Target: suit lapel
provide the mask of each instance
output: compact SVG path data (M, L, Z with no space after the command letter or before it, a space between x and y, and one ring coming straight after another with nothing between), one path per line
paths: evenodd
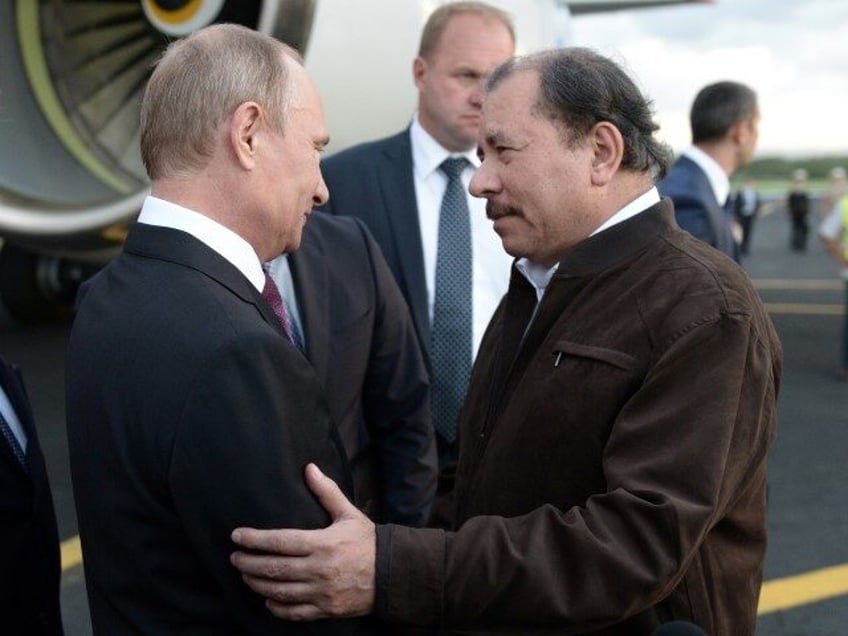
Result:
M131 229L124 246L124 251L165 261L176 263L195 270L209 277L228 289L244 301L253 305L265 321L285 338L282 326L271 308L261 294L239 270L222 256L188 233L168 228L136 223Z
M709 179L701 167L689 158L684 156L680 159L687 161L693 174L697 175L702 193L701 197L706 205L708 215L716 241L715 247L727 254L732 254L732 237L729 237L728 224L723 203L717 200Z
M319 378L326 380L327 375L330 339L329 313L328 309L332 301L329 297L327 270L322 264L322 259L327 257L323 246L308 229L308 224L300 248L294 253L287 255L294 284L301 321L306 341L307 357Z
M408 129L391 139L378 159L376 170L386 206L386 215L399 258L403 280L398 282L408 291L407 298L417 333L429 367L430 329L426 282L423 259L423 251L413 174L411 145Z

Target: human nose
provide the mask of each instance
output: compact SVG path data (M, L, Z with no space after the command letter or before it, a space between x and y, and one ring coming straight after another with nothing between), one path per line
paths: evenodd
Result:
M499 186L499 182L489 166L484 160L474 173L469 185L469 191L471 195L480 198L487 198L498 190Z
M477 82L471 92L470 97L470 101L474 106L478 107L482 107L485 91L484 92L485 79L481 79L481 80Z
M321 206L325 204L329 199L329 192L325 182L322 175L319 171L319 182L315 192L313 196L313 201L316 206Z

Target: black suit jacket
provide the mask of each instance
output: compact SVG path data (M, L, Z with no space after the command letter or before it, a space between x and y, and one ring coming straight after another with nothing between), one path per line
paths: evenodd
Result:
M59 598L60 574L60 557L56 519L43 456L40 447L30 405L19 373L0 357L0 384L7 395L27 437L27 446L24 466L18 461L7 441L0 436L0 631L11 636L50 635L62 634Z
M320 382L309 363L283 334L278 321L259 293L235 267L192 236L175 230L138 224L131 229L122 253L85 286L70 338L67 363L67 419L71 465L94 633L113 634L355 634L358 621L292 624L274 618L229 563L231 531L237 526L318 528L329 523L327 515L305 486L302 468L313 460L348 493L352 492L350 478L335 429L331 423Z
M410 309L429 371L430 329L427 291L413 170L412 154L409 133L407 129L391 137L354 146L322 161L322 172L331 196L323 210L332 214L358 217L364 221L378 243Z
M374 239L359 219L330 216L316 211L307 223L300 248L288 256L306 339L307 355L326 391L330 413L338 427L354 476L357 503L377 521L420 526L426 522L435 492L438 464L433 430L429 415L429 384L420 348L406 304Z

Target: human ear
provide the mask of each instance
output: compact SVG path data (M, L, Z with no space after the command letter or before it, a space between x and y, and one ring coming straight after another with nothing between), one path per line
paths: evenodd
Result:
M261 107L254 102L245 102L240 104L230 119L229 132L229 141L236 159L246 171L254 168L258 133L261 127L262 113Z
M413 62L413 76L416 87L420 92L422 87L423 79L427 70L427 62L422 56L417 56Z
M592 159L591 174L592 184L601 186L607 185L618 170L623 159L624 147L623 137L617 127L609 122L602 121L594 125L588 135L592 151Z

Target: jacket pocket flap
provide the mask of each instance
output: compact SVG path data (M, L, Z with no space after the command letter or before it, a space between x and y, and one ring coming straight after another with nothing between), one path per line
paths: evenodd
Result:
M636 372L639 366L637 359L620 351L562 340L556 342L553 349L554 360L557 366L566 358L570 356L600 361L629 372Z

